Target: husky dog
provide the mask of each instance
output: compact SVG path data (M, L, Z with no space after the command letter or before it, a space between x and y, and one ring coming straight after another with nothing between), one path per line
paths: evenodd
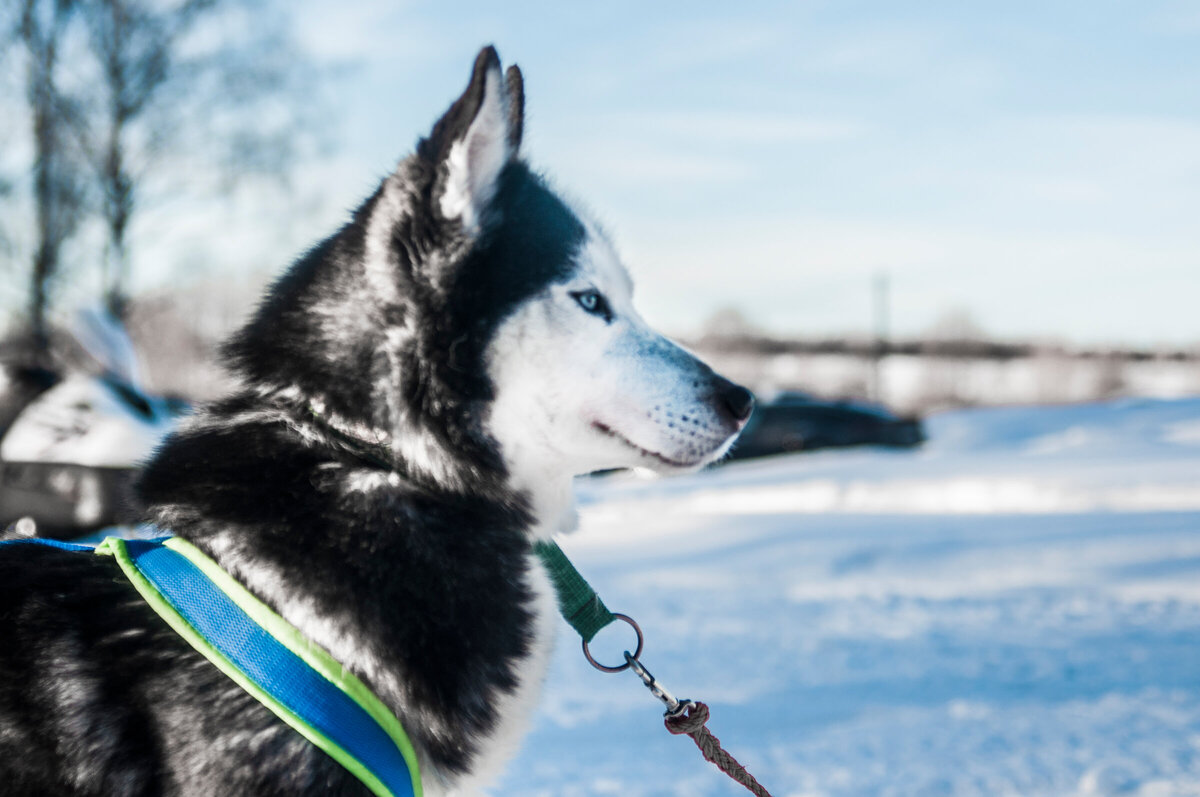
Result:
M523 123L523 84L516 66L504 72L492 47L479 53L467 89L345 226L301 257L268 293L256 315L225 349L244 387L190 419L164 443L143 474L139 492L154 525L189 540L369 686L405 727L419 758L428 795L477 793L515 751L534 704L557 620L551 587L531 545L572 523L571 475L620 466L687 472L721 457L752 411L752 396L646 326L631 304L631 281L602 231L562 199L518 155ZM0 548L0 791L9 795L363 795L364 785L216 669L155 615L108 559L28 545Z

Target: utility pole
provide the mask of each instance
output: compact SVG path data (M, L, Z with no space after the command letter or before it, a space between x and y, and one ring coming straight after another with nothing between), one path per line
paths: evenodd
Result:
M889 277L886 271L879 271L874 275L872 283L874 341L871 362L871 399L881 404L885 403L885 394L882 371L882 361L889 347Z

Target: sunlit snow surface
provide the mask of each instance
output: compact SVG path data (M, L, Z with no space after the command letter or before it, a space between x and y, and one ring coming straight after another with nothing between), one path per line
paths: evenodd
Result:
M778 797L789 795L1200 795L1200 399L953 412L929 419L930 444L917 453L864 450L797 455L736 465L686 478L652 481L622 476L580 484L581 531L563 540L563 546L613 609L635 615L648 635L643 661L675 694L704 700L713 708L712 731ZM689 740L664 731L657 703L631 674L603 675L586 665L570 630L563 626L540 711L520 756L494 795L744 795L705 761ZM593 649L617 661L626 638L615 629L602 635Z

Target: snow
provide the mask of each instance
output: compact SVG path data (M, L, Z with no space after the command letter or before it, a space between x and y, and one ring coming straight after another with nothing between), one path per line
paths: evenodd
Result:
M643 661L676 695L705 700L712 709L711 730L777 797L875 795L1200 795L1200 398L949 412L929 419L930 444L914 452L873 450L829 451L741 463L666 481L621 475L580 483L581 530L561 543L612 609L636 616L647 636ZM706 762L688 739L670 736L661 725L659 705L631 674L606 675L589 668L564 623L535 728L495 795L745 795ZM619 661L629 633L613 626L592 647L601 660Z

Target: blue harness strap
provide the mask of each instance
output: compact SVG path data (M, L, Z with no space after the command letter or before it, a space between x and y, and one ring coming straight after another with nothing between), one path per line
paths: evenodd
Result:
M358 679L343 670L325 652L303 639L298 646L299 632L247 593L223 572L213 573L216 564L181 540L125 540L109 537L98 548L38 539L8 541L35 543L68 550L112 554L143 597L182 637L274 713L348 769L379 797L422 797L416 755L398 721Z
M20 538L16 539L0 541L0 546L26 543L30 543L73 552L95 552L94 546L66 542L52 539L36 538Z

